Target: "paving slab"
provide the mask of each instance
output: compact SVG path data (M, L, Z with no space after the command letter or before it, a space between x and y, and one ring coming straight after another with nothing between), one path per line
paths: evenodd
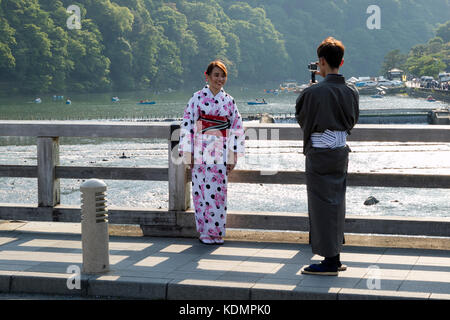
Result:
M301 270L306 263L311 261L309 261L303 261L303 263L302 264L296 263L284 263L282 267L278 269L276 273L269 273L264 276L264 278L269 279L278 279L281 281L282 279L291 280L295 280L299 281L304 279L306 275L301 274Z
M138 298L143 299L162 300L166 300L166 289L169 279L160 279L141 277L118 276L110 275L106 275L88 279L88 283L87 294L90 296L114 296L124 298L134 299Z
M437 300L450 300L450 294L445 294L431 293L430 298L430 299Z
M299 279L294 279L264 278L257 281L251 289L251 300L261 300L265 299L270 300L294 300L299 299L299 295L301 295L301 291L298 286L301 280Z
M81 291L72 290L67 284L69 279L72 275L67 273L53 272L43 272L21 271L12 275L11 278L10 288L9 292L14 293L29 293L52 294L58 294L82 295Z
M8 243L12 242L18 239L19 238L9 237L0 237L0 245L4 245Z
M0 271L0 292L10 292L10 282L11 274L7 272L3 271Z
M338 296L338 300L395 300L418 300L429 299L431 294L424 292L403 292L392 290L380 290L348 288L344 288L339 291Z
M170 282L167 289L167 299L172 300L250 300L250 288L254 285L254 280L240 281L210 280L187 279L179 280L178 279Z

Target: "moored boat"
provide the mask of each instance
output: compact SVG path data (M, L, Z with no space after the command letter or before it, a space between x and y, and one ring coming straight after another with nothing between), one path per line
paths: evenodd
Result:
M255 99L255 101L250 101L246 103L249 105L264 105L268 103L264 100L266 99L262 99L260 102L258 99Z
M154 101L147 101L141 100L141 101L136 104L148 105L151 105L157 103Z
M436 100L433 96L429 95L426 100L429 102L435 102Z

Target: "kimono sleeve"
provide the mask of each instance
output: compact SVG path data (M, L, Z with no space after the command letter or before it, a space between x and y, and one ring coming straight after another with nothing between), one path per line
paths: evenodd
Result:
M243 156L245 151L245 133L242 118L233 99L230 104L231 108L230 127L230 132L228 140L227 147L232 151L236 153L240 156Z
M184 152L188 152L193 153L194 134L195 100L193 96L189 101L184 111L184 113L180 128L179 152L181 156Z
M316 114L317 108L310 107L313 105L311 90L311 87L310 87L303 90L296 102L296 111L295 115L298 123L302 129L303 133L303 153L305 154L310 145L310 137L312 132L313 126L317 125L317 119Z
M299 96L296 101L296 105L295 107L296 111L295 113L295 117L298 123L302 128L305 120L305 108L306 110L305 103L305 89Z

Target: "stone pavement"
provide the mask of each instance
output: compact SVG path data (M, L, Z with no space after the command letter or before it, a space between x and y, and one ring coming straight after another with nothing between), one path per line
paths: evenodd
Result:
M304 265L319 261L321 257L313 255L309 245L289 243L228 241L223 245L207 246L192 238L179 238L110 236L110 272L100 275L82 275L78 278L76 272L82 265L80 223L23 222L9 223L0 223L0 294L32 293L92 298L118 297L127 299L188 300L224 300L351 299L450 299L450 250L435 250L345 246L340 257L349 269L335 277L302 275L300 271Z

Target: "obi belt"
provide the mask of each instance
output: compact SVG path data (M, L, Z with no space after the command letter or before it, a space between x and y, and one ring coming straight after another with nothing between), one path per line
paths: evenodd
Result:
M332 131L327 129L322 133L312 133L311 138L312 146L316 148L328 148L333 149L346 146L346 142L347 132L345 131Z
M206 115L202 115L197 122L197 132L204 134L214 135L220 137L227 137L227 129L229 129L231 125L227 117L223 116Z

